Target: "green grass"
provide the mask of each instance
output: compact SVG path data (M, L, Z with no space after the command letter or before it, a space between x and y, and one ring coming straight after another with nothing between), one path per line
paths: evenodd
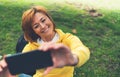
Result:
M81 39L84 44L90 48L91 54L90 60L80 68L76 68L75 71L74 77L118 77L120 74L119 75L120 69L120 30L119 32L120 26L120 7L118 4L118 2L119 0L115 3L114 1L110 0L109 4L110 3L114 8L113 9L105 8L109 5L105 5L103 0L102 1L100 5L98 5L99 2L100 4L100 0L96 1L96 4L94 5L93 6L92 3L86 5L82 0L78 1L70 2L68 0L64 1L64 0L59 1L55 0L50 2L49 0L40 1L36 0L0 0L0 53L6 53L4 54L11 53L15 53L15 47L18 37L22 34L21 25L21 18L23 11L33 5L38 5L38 4L46 7L53 18L55 22L57 27L63 29L63 31L72 33L76 35ZM99 13L103 15L101 16L97 16L95 17L90 15L88 11L92 9L96 9L94 10L98 11L94 13ZM77 33L73 33L72 30L73 29L74 29L78 32ZM101 7L99 7L102 3L104 5Z

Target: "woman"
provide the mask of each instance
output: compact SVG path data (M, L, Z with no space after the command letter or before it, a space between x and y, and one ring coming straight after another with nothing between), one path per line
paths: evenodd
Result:
M43 52L47 52L47 50L51 50L52 51L51 53L53 64L53 66L44 68L45 69L40 69L36 70L36 73L32 76L35 77L42 77L44 74L44 77L73 77L74 67L79 67L83 65L89 58L90 54L89 49L84 45L83 44L79 39L79 38L69 33L64 33L62 30L58 29L55 28L55 24L50 16L44 8L40 6L35 6L30 9L29 9L23 13L22 20L22 28L24 32L25 36L25 37L29 43L27 44L23 50L23 54L24 52L28 52L36 49L43 50ZM5 63L0 63L0 66L2 66L2 68L0 68L2 71L7 65L5 61L3 62ZM4 68L3 66L4 64Z

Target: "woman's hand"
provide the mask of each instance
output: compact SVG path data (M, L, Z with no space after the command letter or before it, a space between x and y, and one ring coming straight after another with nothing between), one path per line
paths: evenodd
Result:
M45 70L44 74L46 74L52 70L54 68L60 68L66 66L73 66L77 64L78 62L78 57L77 56L72 54L70 49L66 46L62 44L58 44L50 42L42 44L40 48L39 49L44 51L45 52L48 50L50 50L52 55L50 56L52 56L53 66L49 67L48 66L46 70Z
M7 67L7 62L6 64L4 57L0 62L0 77L16 77L12 75L11 75Z

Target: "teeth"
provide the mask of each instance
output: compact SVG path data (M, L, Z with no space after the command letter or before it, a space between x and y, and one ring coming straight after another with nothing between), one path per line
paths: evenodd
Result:
M44 33L48 31L48 28L44 30L42 30L42 33Z

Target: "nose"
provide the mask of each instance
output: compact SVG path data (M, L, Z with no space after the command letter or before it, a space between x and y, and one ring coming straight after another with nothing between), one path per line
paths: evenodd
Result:
M45 26L45 24L44 23L40 23L41 28L44 28Z

